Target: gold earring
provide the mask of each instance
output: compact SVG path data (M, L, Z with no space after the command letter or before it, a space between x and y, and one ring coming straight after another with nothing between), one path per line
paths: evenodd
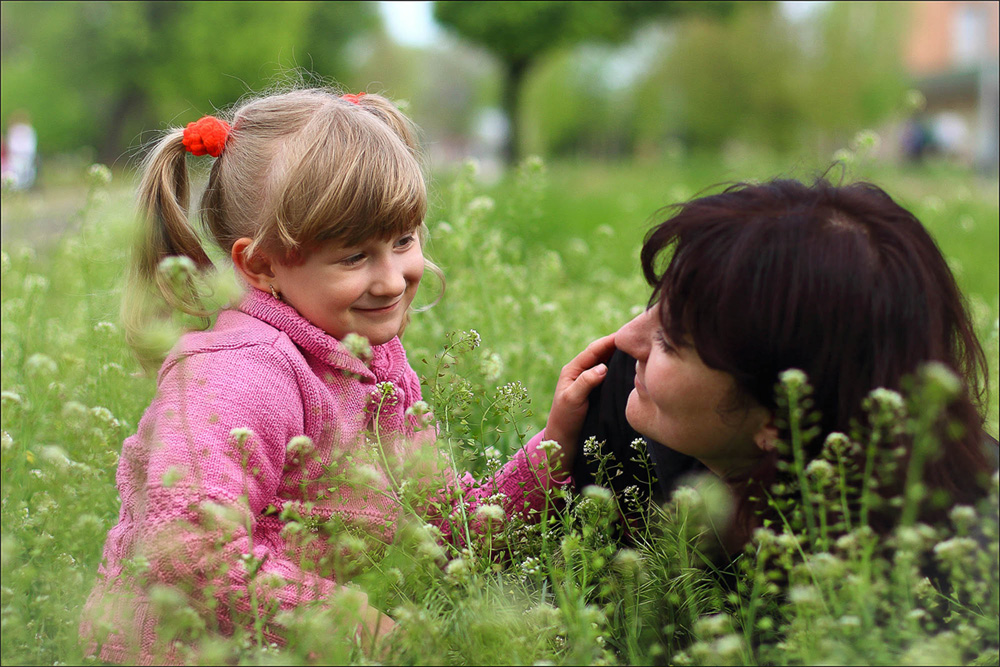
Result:
M275 299L280 301L281 300L281 296L279 292L274 288L273 284L269 284L271 294Z

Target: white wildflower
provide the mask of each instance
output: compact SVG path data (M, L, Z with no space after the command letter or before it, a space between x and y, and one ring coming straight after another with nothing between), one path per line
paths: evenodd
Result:
M503 521L505 517L505 513L502 507L492 504L485 504L478 507L475 513L476 517L490 523L499 523Z
M41 353L35 353L28 357L24 364L27 372L32 375L54 375L58 369L56 362L50 357Z
M869 394L869 396L875 404L888 410L894 413L902 413L905 409L905 401L899 393L893 390L879 387L872 390Z
M754 530L753 535L753 542L761 546L766 547L774 544L776 540L776 536L772 529L762 527Z
M105 164L95 163L88 168L87 173L92 185L101 187L106 186L112 182L112 172Z
M967 531L977 522L977 515L976 511L973 507L965 505L956 505L949 513L949 517L956 528L960 531Z
M372 350L369 340L365 337L353 332L346 335L341 342L350 354L366 363L372 359Z
M634 574L641 570L643 561L639 552L629 548L623 548L617 553L614 560L614 566L619 570L626 573Z
M679 486L673 493L672 498L673 503L681 510L689 510L700 506L702 499L700 493L693 486Z
M251 429L243 427L238 427L230 430L230 436L236 440L238 444L242 446L247 441L254 437L254 433Z
M542 570L542 563L538 558L530 556L521 563L521 570L523 574L530 577L539 574Z
M609 489L595 485L588 485L582 490L582 494L585 498L604 503L609 503L613 501L613 494Z
M842 163L846 166L850 166L855 162L856 156L854 152L846 148L841 148L834 152L832 159L833 161Z
M13 439L9 433L5 430L0 433L0 447L2 447L2 450L6 452L12 449L14 443Z
M854 137L852 141L852 146L856 151L864 153L870 153L876 151L881 145L881 136L876 132L870 129L866 129L858 132Z
M810 605L818 603L820 600L817 590L812 586L807 586L799 585L797 586L792 586L788 593L789 601L797 605Z
M724 614L711 614L713 615L703 616L696 620L694 624L694 630L696 635L702 638L720 636L730 631L731 627L731 622L729 617Z
M807 376L802 370L792 368L784 371L780 373L779 378L781 383L790 389L797 389L803 386L807 383Z
M49 288L49 280L45 276L34 274L29 274L24 279L23 286L25 293L44 292Z
M965 537L956 537L940 543L934 547L934 553L941 560L956 565L960 565L970 557L978 549L976 541L971 538Z
M503 371L504 365L501 357L496 352L489 352L484 354L480 363L480 367L486 381L492 383L499 379Z
M96 406L89 409L90 414L99 421L107 426L116 428L120 426L120 422L114 416L110 410L102 406Z
M445 566L445 573L446 577L455 582L462 582L467 580L472 573L472 571L467 561L460 557L452 560Z
M62 469L70 468L72 462L63 448L53 445L42 447L39 452L40 457L57 468Z
M93 328L95 332L108 335L112 335L116 334L118 330L116 324L106 321L102 321L95 324Z
M584 443L583 449L586 456L590 457L594 457L598 455L603 444L603 442L598 442L594 436L590 436Z
M939 362L929 362L922 369L921 375L928 384L937 388L947 397L955 397L962 391L962 383L959 377L950 369L945 365Z
M23 404L23 399L19 394L13 391L3 390L5 391L0 392L0 402L7 404L12 404L19 405Z
M165 471L161 479L161 482L164 488L170 488L174 486L186 476L186 471L182 468L178 466L172 466Z
M913 88L907 91L905 95L904 102L905 109L906 109L912 112L922 111L926 106L926 98L921 90Z
M362 487L373 488L379 487L383 481L383 477L375 467L369 464L364 464L357 467L353 473L353 479L356 484Z
M544 440L537 445L537 449L549 456L553 453L561 450L561 445L557 441L551 440Z
M806 466L805 473L810 479L815 481L821 486L825 485L833 479L835 475L835 471L833 467L828 461L821 459L815 459Z
M292 462L297 463L301 461L303 457L307 457L315 451L315 445L312 439L308 435L301 435L295 436L286 444L286 452L289 458Z
M185 255L178 255L174 256L169 256L160 261L157 268L157 272L174 284L181 284L197 273L197 268L193 260L189 257Z
M493 211L495 207L495 203L494 199L488 196L478 196L471 200L467 207L467 213L470 215L482 215Z

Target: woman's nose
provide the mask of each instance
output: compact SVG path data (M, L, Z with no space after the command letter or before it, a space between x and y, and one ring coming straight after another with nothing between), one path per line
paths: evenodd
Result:
M619 329L615 335L615 344L618 349L639 360L644 359L647 355L652 336L653 319L651 310L646 310Z

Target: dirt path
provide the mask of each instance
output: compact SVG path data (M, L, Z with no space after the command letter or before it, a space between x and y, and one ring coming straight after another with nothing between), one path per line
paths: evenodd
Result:
M66 232L76 229L80 223L80 215L87 202L88 186L82 185L39 188L26 192L4 193L0 210L0 239L5 249L27 246L43 251L59 241ZM113 183L95 206L94 214L100 215L103 208L130 205L132 196L131 185Z

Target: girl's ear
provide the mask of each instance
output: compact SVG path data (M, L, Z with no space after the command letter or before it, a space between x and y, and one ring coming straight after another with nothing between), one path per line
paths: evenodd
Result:
M773 415L770 415L766 422L762 424L753 437L755 445L763 452L772 452L777 448L778 430L774 423Z
M255 252L252 256L247 257L246 252L253 242L250 238L244 237L237 240L232 246L231 257L238 274L242 276L250 286L265 292L280 291L280 286L275 283L275 275L273 271L271 259L259 252Z

